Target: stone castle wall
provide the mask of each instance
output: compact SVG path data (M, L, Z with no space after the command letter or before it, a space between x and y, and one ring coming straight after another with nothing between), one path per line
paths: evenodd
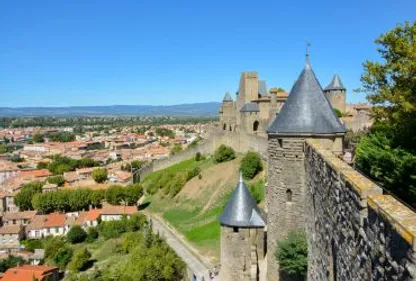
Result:
M388 195L383 195L381 188L351 168L327 150L323 149L316 140L307 140L305 150L306 183L307 189L306 206L308 210L306 214L309 251L308 281L359 280L416 280L416 214L394 198Z
M258 260L264 258L264 231L260 228L257 229L253 228L236 228L224 226L221 226L221 260L226 262L222 263L220 279L228 281L254 281L258 280L259 269L258 266Z

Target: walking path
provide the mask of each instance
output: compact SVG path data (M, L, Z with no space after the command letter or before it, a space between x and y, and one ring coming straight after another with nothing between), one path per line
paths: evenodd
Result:
M215 281L219 281L219 277L215 275L214 279L210 279L209 274L209 270L213 268L214 266L202 256L186 241L171 227L168 225L160 218L156 215L152 214L150 216L152 220L154 233L159 233L163 237L164 237L169 246L181 257L188 267L193 273L197 278L198 281L202 280L207 281L211 280Z

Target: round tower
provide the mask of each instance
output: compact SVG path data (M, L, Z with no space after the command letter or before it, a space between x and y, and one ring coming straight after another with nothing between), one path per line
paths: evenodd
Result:
M330 102L331 106L335 109L337 109L343 114L345 113L346 109L346 89L342 83L340 77L336 73L328 86L324 89L324 92L326 96Z
M255 201L243 180L240 173L240 179L232 195L219 219L221 226L221 259L220 280L235 281L259 281L259 260L264 259L264 233L265 221L262 216L262 214Z
M346 131L335 114L314 73L307 57L306 65L292 88L287 100L267 130L268 138L268 182L266 203L268 212L267 221L267 246L268 250L267 261L267 281L286 280L280 277L279 264L274 255L279 241L285 239L291 230L306 230L305 212L313 212L313 209L306 200L307 195L304 146L306 139L310 138L319 139L323 147L333 152L342 153L342 139Z

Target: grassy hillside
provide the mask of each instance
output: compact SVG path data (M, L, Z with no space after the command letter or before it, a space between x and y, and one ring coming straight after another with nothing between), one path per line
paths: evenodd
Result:
M150 202L149 210L160 215L189 241L206 255L211 257L214 262L219 260L220 238L220 229L218 218L225 206L238 180L238 174L241 158L240 156L231 161L217 164L213 163L213 159L206 159L200 162L191 159L152 174L147 177L143 180L143 187L149 187L156 180L166 173L183 173L197 167L201 169L200 177L195 177L188 181L181 190L175 197L171 198L160 191L148 197L146 201ZM253 190L260 202L264 197L264 172L261 172L256 178L249 182L249 185Z

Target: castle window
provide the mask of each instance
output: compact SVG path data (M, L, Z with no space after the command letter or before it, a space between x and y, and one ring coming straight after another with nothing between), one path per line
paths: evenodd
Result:
M226 124L224 122L223 126L223 130L226 130Z
M234 233L238 233L239 231L238 227L233 227L233 231Z
M281 149L283 146L283 140L282 139L278 139L278 142Z
M286 192L286 202L292 202L292 192L289 188Z
M253 123L253 130L254 132L258 131L259 123L260 122L256 121Z
M229 131L232 131L232 126L230 124Z

